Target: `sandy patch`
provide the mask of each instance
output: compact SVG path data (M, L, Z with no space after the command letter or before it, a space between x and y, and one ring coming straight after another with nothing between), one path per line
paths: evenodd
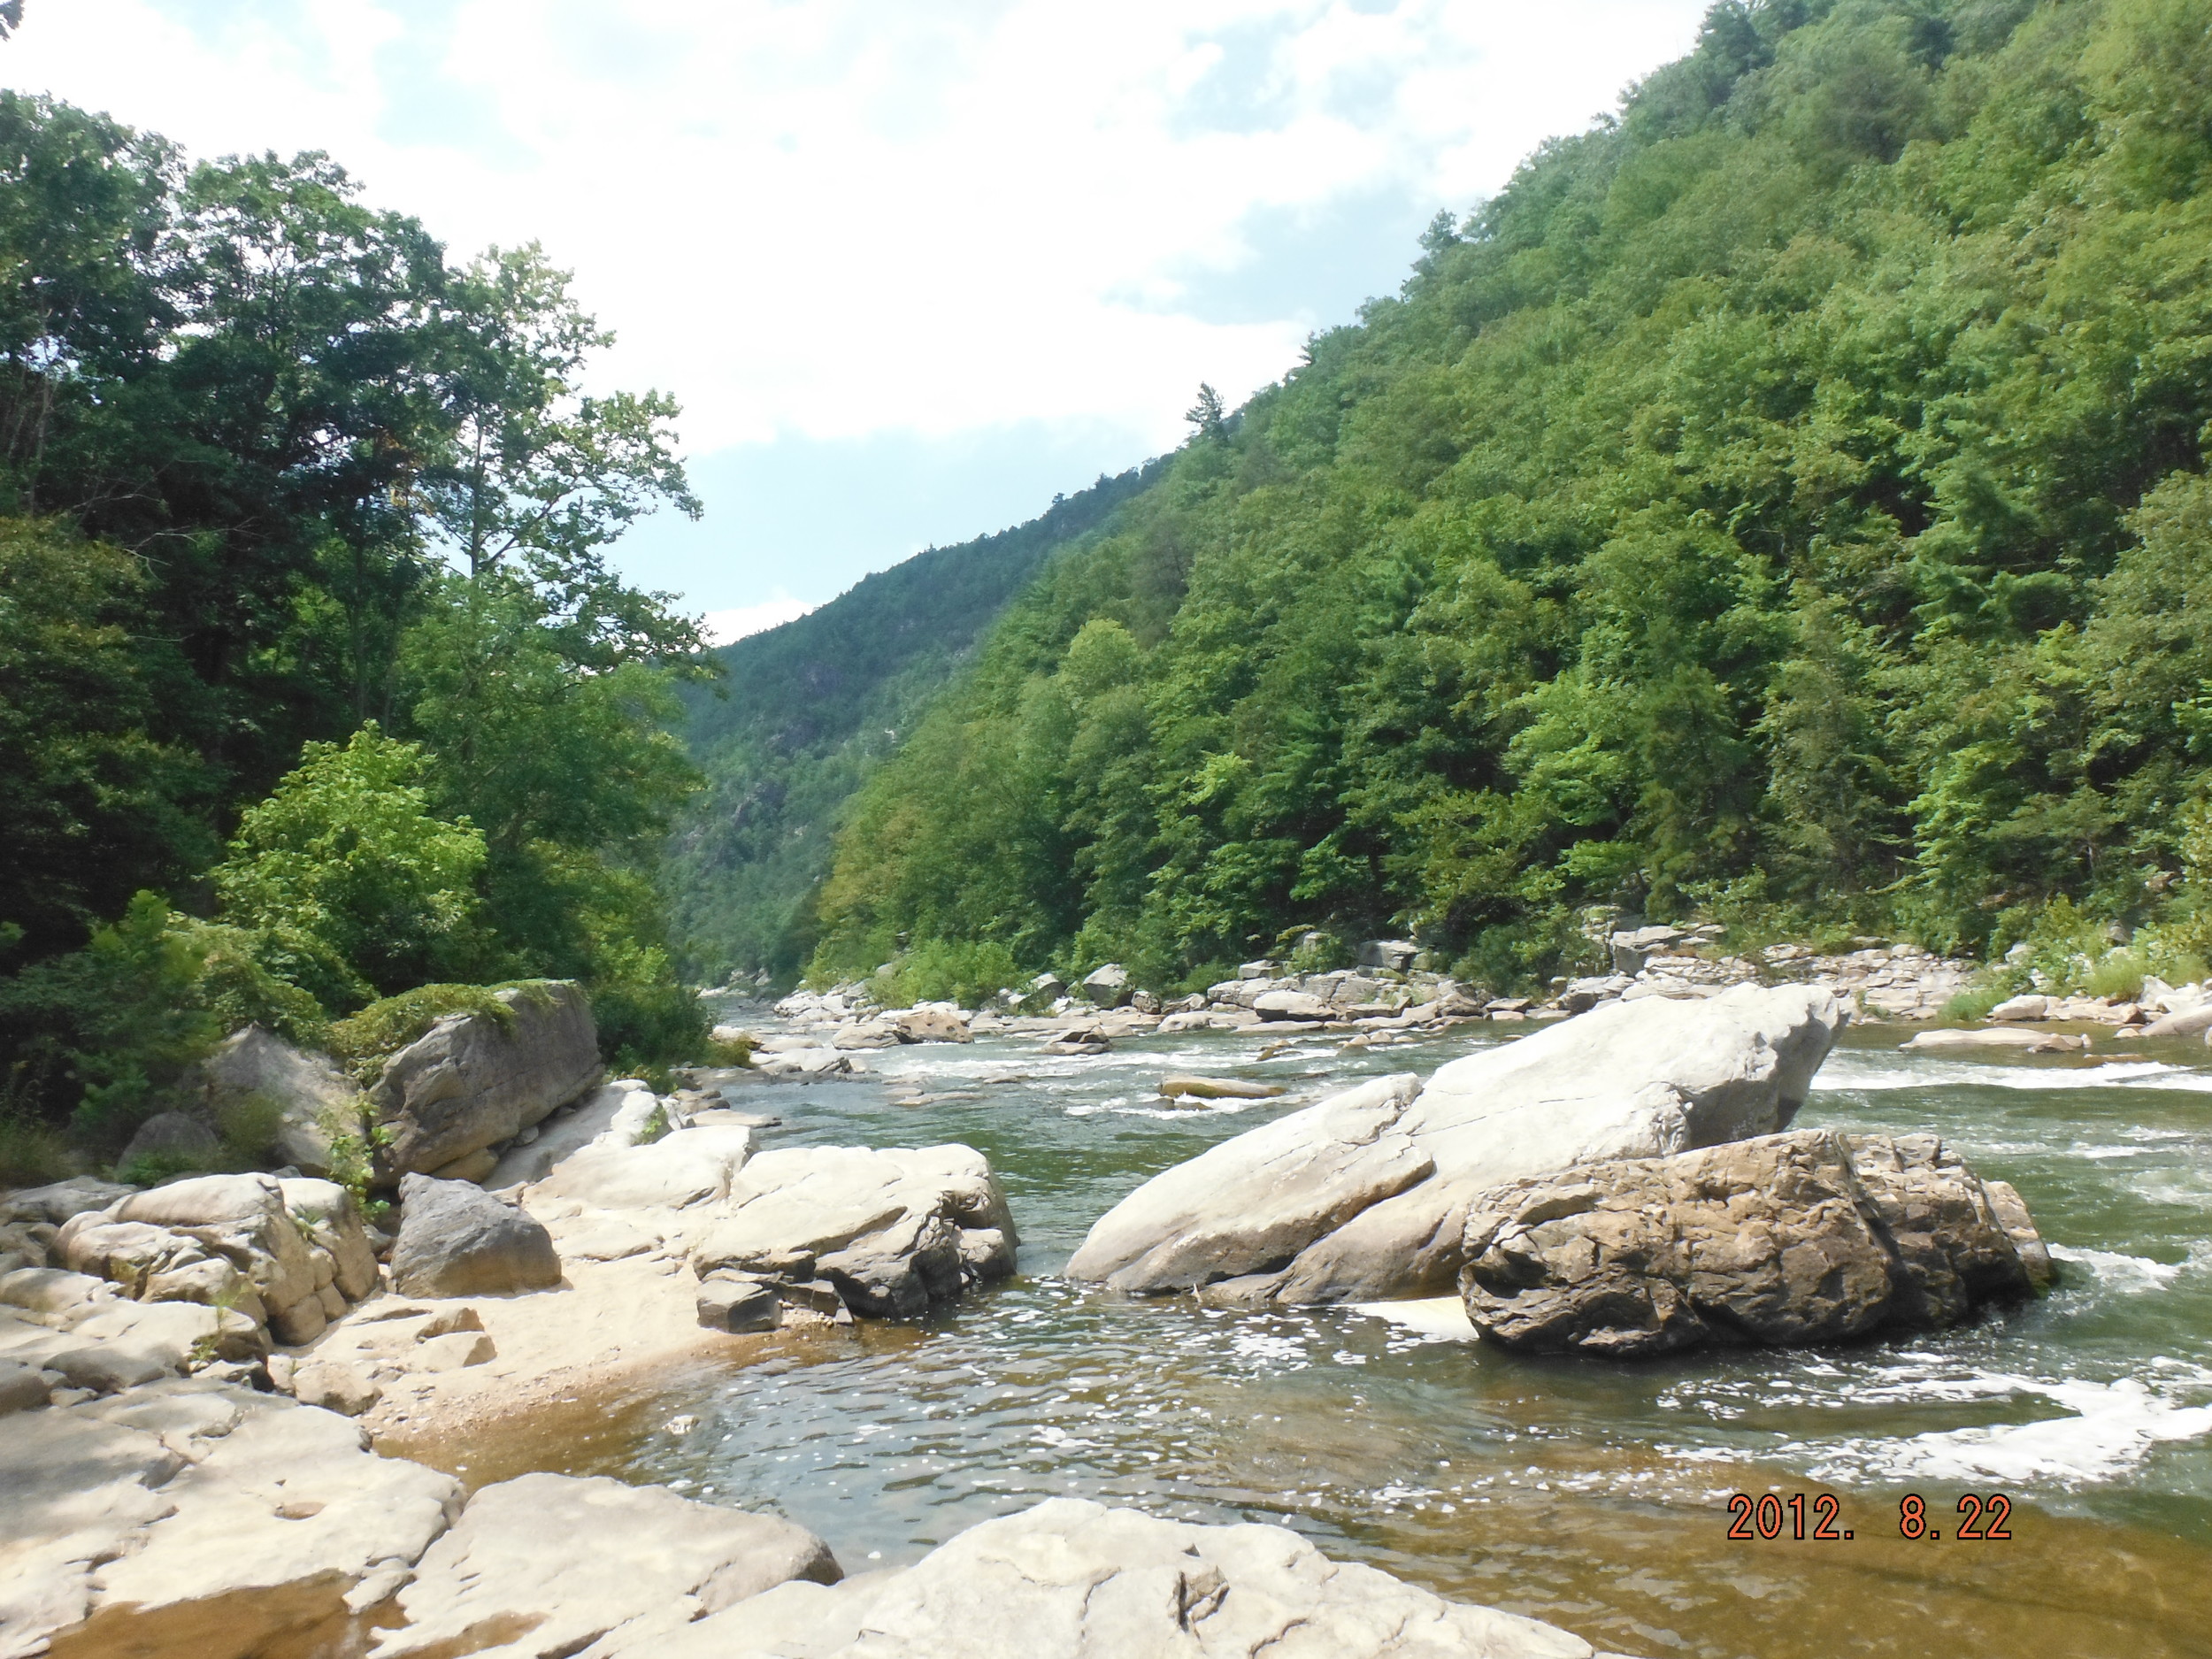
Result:
M521 1294L452 1299L403 1298L388 1293L365 1302L297 1356L300 1361L340 1361L375 1376L383 1392L361 1422L380 1442L507 1425L578 1402L634 1393L657 1373L685 1371L703 1364L747 1364L776 1341L772 1336L741 1337L705 1331L696 1323L695 1279L680 1258L643 1254L612 1262L567 1261L561 1287ZM419 1370L451 1337L423 1339L426 1324L463 1308L472 1310L496 1352L488 1361L439 1371ZM388 1317L400 1308L424 1310L423 1315Z

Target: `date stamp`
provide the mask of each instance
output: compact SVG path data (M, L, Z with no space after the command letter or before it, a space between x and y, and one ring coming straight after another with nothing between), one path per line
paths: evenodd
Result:
M1740 1540L1847 1541L1855 1538L1855 1529L1840 1525L1842 1502L1832 1493L1781 1494L1770 1492L1763 1494L1732 1494L1726 1503L1732 1518L1725 1537ZM1959 1541L2009 1541L2012 1502L2005 1494L1961 1494L1955 1507L1961 1520L1950 1535ZM1908 1493L1899 1501L1899 1536L1908 1540L1939 1541L1945 1536L1940 1528L1931 1525L1927 1502L1921 1494Z

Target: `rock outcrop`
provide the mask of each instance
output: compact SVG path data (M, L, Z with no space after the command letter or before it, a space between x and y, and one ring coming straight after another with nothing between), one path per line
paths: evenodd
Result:
M401 1225L389 1260L394 1288L404 1295L444 1297L507 1294L552 1287L562 1281L560 1259L547 1228L521 1208L469 1182L410 1174L401 1183Z
M771 1150L753 1157L732 1180L725 1212L696 1233L689 1259L703 1282L723 1273L751 1276L789 1286L795 1297L818 1279L832 1283L853 1314L908 1319L960 1295L968 1286L1006 1277L1013 1271L1017 1235L1002 1191L986 1159L970 1147L950 1145L916 1149L818 1148Z
M134 1301L196 1302L233 1310L286 1344L304 1343L377 1286L375 1257L349 1193L327 1180L243 1174L200 1177L130 1194L102 1210L79 1211L58 1229L49 1252L61 1267L107 1281Z
M257 1025L248 1025L227 1038L200 1066L201 1088L207 1110L219 1120L257 1100L275 1109L277 1119L269 1152L276 1160L317 1178L332 1174L334 1148L339 1142L362 1137L364 1108L361 1094L326 1056L303 1051Z
M393 1178L411 1172L476 1180L490 1174L497 1162L495 1149L586 1092L601 1076L595 1030L588 1002L577 986L561 981L541 981L497 993L505 1014L454 1014L439 1019L423 1036L390 1056L367 1094L370 1107L390 1137L380 1158Z
M833 1585L842 1576L828 1548L817 1536L785 1520L687 1500L664 1488L632 1486L611 1479L536 1473L485 1487L473 1495L458 1522L431 1545L397 1601L405 1624L377 1634L373 1659L431 1659L492 1649L512 1659L565 1659L600 1642L645 1653L666 1635L787 1582Z
M909 1568L831 1586L792 1581L692 1624L614 1634L592 1659L725 1659L731 1655L808 1655L810 1659L1099 1659L1108 1655L1183 1655L1222 1659L1592 1659L1590 1644L1556 1627L1491 1608L1448 1601L1363 1564L1332 1562L1289 1529L1264 1525L1208 1525L1165 1520L1065 1497L969 1528Z
M1663 1158L1606 1162L1502 1185L1474 1198L1466 1224L1461 1289L1470 1317L1484 1337L1519 1350L1631 1358L1714 1344L1798 1346L1848 1340L1886 1330L1922 1331L1955 1325L1989 1301L2025 1297L2050 1279L2049 1260L2016 1194L2001 1183L1985 1183L1935 1136L1859 1136L1811 1131L1755 1138Z
M1847 1015L1820 987L1743 987L1704 1001L1626 1001L1444 1065L1424 1087L1410 1075L1382 1079L1225 1142L1147 1182L1097 1223L1066 1269L1071 1277L1143 1294L1223 1284L1231 1299L1290 1303L1371 1300L1448 1292L1462 1265L1468 1202L1484 1188L1522 1177L1609 1158L1661 1156L1782 1130L1792 1121Z
M446 1474L371 1453L358 1427L342 1417L246 1389L196 1380L157 1383L116 1397L12 1417L0 1443L0 1655L102 1659L117 1655L191 1655L194 1659L246 1659L281 1640L305 1640L386 1600L461 1507L460 1484Z

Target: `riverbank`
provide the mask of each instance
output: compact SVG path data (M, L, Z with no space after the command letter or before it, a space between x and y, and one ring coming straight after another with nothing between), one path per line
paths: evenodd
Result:
M2192 1426L2211 1401L2211 1148L2201 1105L2212 1086L2200 1039L2122 1042L2106 1027L2085 1055L1901 1054L1909 1026L1855 1025L1818 1074L1801 1122L1866 1133L1940 1132L1984 1172L2017 1184L2059 1254L2062 1281L2048 1300L1938 1337L1803 1353L1732 1353L1616 1368L1520 1357L1338 1308L1232 1310L1103 1294L1067 1283L1059 1270L1091 1224L1150 1174L1363 1079L1434 1066L1543 1025L1488 1020L1371 1048L1333 1031L1132 1033L1097 1054L1047 1054L1026 1031L870 1052L871 1074L806 1083L728 1079L731 1103L783 1121L761 1135L765 1149L962 1142L987 1155L1025 1229L1018 1276L922 1319L806 1338L678 1333L677 1275L646 1252L572 1271L572 1289L464 1300L503 1356L407 1385L363 1418L382 1448L482 1487L536 1470L659 1488L710 1506L786 1516L829 1542L848 1571L909 1567L969 1527L1064 1495L1209 1525L1268 1519L1348 1560L1455 1600L1504 1605L1623 1652L1809 1659L1840 1639L1883 1659L1916 1654L1929 1627L1959 1653L2185 1655L2212 1614L2212 1440ZM1848 1548L1726 1540L1726 1494L1832 1490L1866 1524ZM1893 1534L1897 1495L1915 1489L1938 1508L1993 1488L2016 1499L2016 1538L2004 1552L1906 1546ZM1237 1079L1280 1094L1171 1100L1157 1091L1170 1075ZM565 1371L534 1344L563 1330L589 1345ZM376 1310L388 1292L342 1319L325 1345ZM587 1219L547 1213L557 1236Z

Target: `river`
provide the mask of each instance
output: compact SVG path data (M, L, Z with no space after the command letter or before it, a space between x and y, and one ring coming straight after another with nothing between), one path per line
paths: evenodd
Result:
M905 1563L972 1523L1065 1494L1203 1521L1268 1520L1432 1589L1556 1622L1606 1649L1720 1659L1866 1655L2154 1656L2212 1654L2212 1068L2197 1043L2093 1067L2076 1058L1981 1060L1900 1054L1895 1026L1855 1029L1823 1068L1800 1125L1935 1133L2023 1193L2061 1264L2062 1284L2046 1299L1951 1333L1816 1352L1733 1352L1625 1365L1520 1358L1348 1310L1247 1313L1125 1299L1067 1284L1057 1272L1094 1218L1150 1174L1367 1074L1432 1069L1495 1035L1449 1037L1360 1054L1314 1038L1263 1061L1261 1036L1211 1034L1125 1041L1099 1057L1043 1058L1028 1041L905 1048L868 1056L869 1080L746 1089L743 1105L783 1115L766 1144L973 1145L998 1169L1024 1239L1020 1277L924 1325L772 1340L764 1363L697 1375L505 1454L486 1449L473 1478L495 1478L504 1462L664 1482L712 1502L780 1512L828 1538L849 1571ZM1839 1539L1729 1540L1728 1498L1767 1493L1836 1497ZM1286 1085L1283 1099L1171 1110L1153 1096L1166 1071L1215 1071ZM2007 1499L2008 1540L1960 1539L1959 1498ZM1939 1539L1901 1536L1905 1495L1917 1494ZM892 1084L926 1090L922 1105L894 1103Z

